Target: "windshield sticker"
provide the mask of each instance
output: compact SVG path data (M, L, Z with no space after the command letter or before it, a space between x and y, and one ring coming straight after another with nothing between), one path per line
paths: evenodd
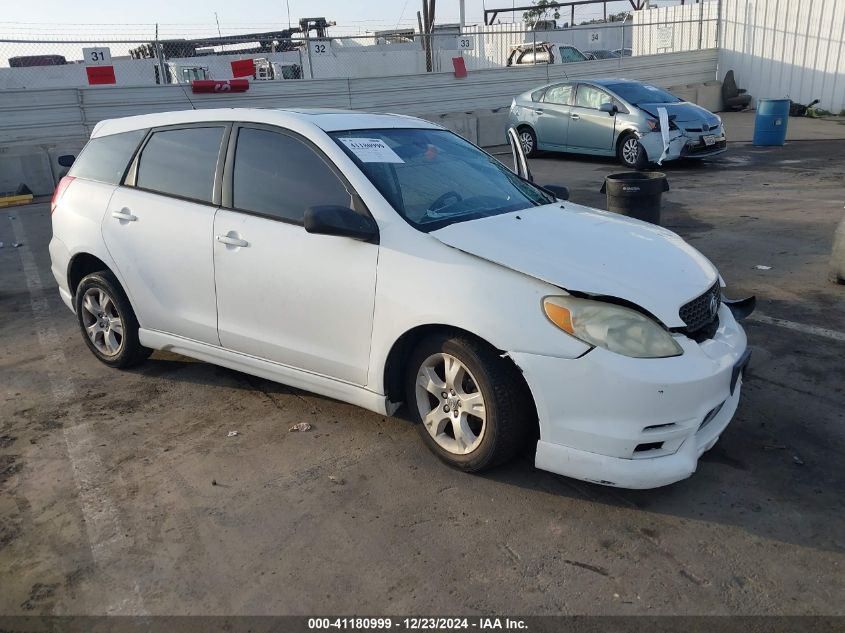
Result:
M338 138L342 143L354 153L357 158L366 163L405 163L383 140L374 138Z

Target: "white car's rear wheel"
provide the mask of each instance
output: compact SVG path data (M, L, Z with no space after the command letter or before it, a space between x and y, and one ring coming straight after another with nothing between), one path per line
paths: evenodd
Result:
M128 367L143 361L150 355L151 350L140 345L138 332L139 326L134 312L123 290L114 275L108 271L101 271L87 275L81 281L75 294L75 307L80 328L88 347L99 360L110 366L120 368Z
M535 415L533 404L515 367L482 342L463 336L451 336L444 332L423 339L411 355L406 378L406 400L412 416L420 425L420 432L427 445L446 463L466 471L475 472L494 466L508 460L522 448L533 424Z

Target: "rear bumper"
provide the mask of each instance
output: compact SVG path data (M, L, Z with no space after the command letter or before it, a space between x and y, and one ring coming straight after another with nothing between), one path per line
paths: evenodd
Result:
M58 285L61 299L70 310L74 311L72 296L69 289L67 274L71 256L69 251L64 243L59 239L53 236L49 244L49 251L51 259L51 271Z
M627 488L651 488L666 485L690 476L695 471L698 457L714 444L733 416L738 404L741 380L734 368L742 365L747 347L746 336L724 304L719 311L720 325L714 338L699 344L685 337L677 338L684 349L682 356L662 359L632 359L597 348L578 359L565 359L513 352L512 358L521 369L534 397L540 423L540 436L536 456L536 467L584 480Z

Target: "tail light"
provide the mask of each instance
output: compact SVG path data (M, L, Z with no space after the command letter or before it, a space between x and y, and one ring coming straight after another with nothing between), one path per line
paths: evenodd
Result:
M72 176L64 176L59 182L52 197L51 204L51 214L55 211L58 203L68 187L75 178Z

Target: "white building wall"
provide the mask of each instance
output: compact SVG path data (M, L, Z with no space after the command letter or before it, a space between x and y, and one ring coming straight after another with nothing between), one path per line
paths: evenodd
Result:
M820 107L838 114L845 106L845 0L723 0L719 60L719 78L723 78L728 70L733 69L739 86L745 88L756 98L788 98L803 104L820 98Z

